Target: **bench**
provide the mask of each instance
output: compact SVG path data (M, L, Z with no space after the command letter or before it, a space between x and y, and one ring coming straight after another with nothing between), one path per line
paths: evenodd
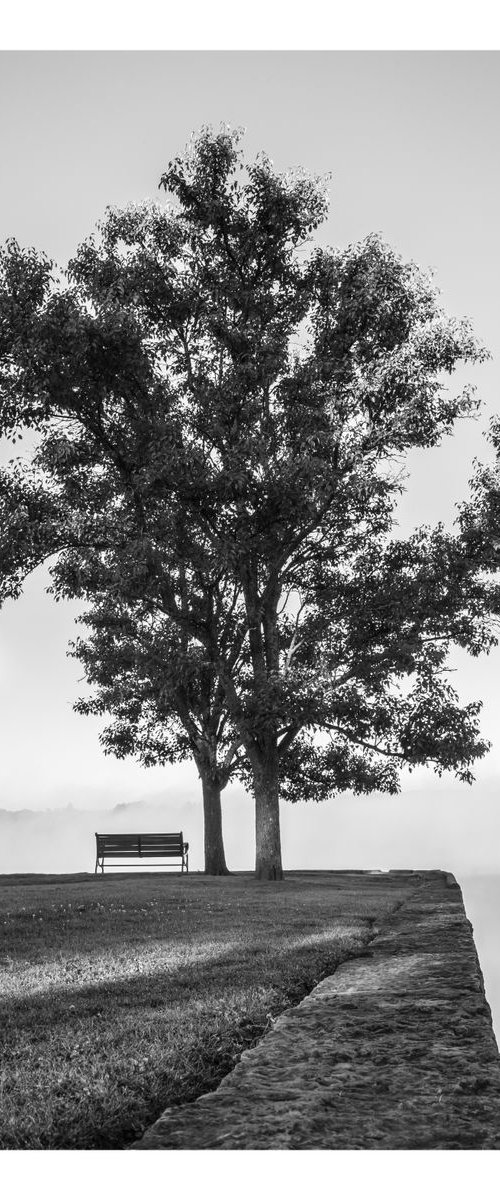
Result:
M96 840L96 857L95 874L100 867L104 874L104 858L110 858L144 859L151 858L181 858L181 872L188 871L188 855L189 843L183 841L183 833L179 832L162 834L124 834L120 833L112 834L95 834ZM130 863L134 866L142 864Z

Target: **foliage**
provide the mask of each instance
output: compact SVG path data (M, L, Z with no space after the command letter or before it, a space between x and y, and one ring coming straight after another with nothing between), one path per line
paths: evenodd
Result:
M484 571L489 573L497 571L500 565L500 417L495 417L491 420L488 435L488 439L492 447L494 458L485 464L476 463L476 468L472 483L470 499L460 506L459 522L469 557L480 563ZM498 589L492 595L492 611L499 612Z
M76 702L75 709L85 715L112 715L114 721L104 729L100 739L105 751L121 758L134 754L144 766L172 763L193 756L200 767L209 762L211 774L222 789L237 772L242 757L238 755L239 741L229 722L218 677L199 644L192 641L162 613L141 612L141 606L111 603L105 595L79 619L90 633L72 644L71 654L83 664L87 681L95 691Z

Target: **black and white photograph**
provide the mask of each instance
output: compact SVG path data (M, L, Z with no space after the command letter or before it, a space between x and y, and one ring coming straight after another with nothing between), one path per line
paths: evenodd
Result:
M164 1151L167 1157L97 1159L138 1180L146 1162L162 1185L191 1151L378 1151L492 1151L500 1149L500 342L498 303L500 260L500 51L486 49L161 49L7 49L0 51L0 1042L0 1168L13 1166L9 1151ZM194 1159L201 1178L213 1158Z

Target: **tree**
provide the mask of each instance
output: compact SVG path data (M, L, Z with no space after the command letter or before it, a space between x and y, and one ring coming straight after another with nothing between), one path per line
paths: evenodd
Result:
M469 500L460 506L459 522L469 558L477 563L485 571L496 573L500 565L500 417L496 416L491 420L487 436L493 449L494 459L486 464L476 463L476 469L471 484L471 494ZM494 587L491 596L491 611L498 612L496 603L497 591Z
M485 597L485 606L490 615L492 628L498 632L500 623L500 419L497 414L491 419L487 436L493 450L494 458L483 464L476 461L469 499L460 505L458 523L469 564L474 562L481 575Z
M82 714L111 715L113 720L99 737L106 752L121 758L134 754L144 766L171 763L187 758L194 758L202 786L204 823L204 871L211 875L227 874L222 828L221 792L242 768L238 739L230 727L217 674L205 661L201 647L194 643L163 614L141 611L141 606L110 600L105 594L80 620L90 632L85 639L80 638L72 645L72 654L83 664L87 680L94 688L93 694L78 701L74 707Z
M256 810L256 871L258 878L282 878L278 789L295 799L312 785L323 795L337 788L397 787L398 766L427 761L470 777L470 763L487 749L477 729L477 706L462 708L442 677L448 647L455 639L474 653L492 643L475 562L468 564L459 539L423 531L405 543L390 540L403 456L411 447L432 447L476 406L471 389L452 398L443 383L459 362L478 362L484 357L467 324L445 318L430 280L373 236L343 251L306 247L327 210L325 186L302 173L280 177L264 155L244 169L237 133L203 131L161 178L172 203L108 211L97 235L79 248L62 283L55 285L51 263L10 243L4 253L0 305L3 346L2 409L6 433L31 425L42 432L33 472L16 467L2 477L3 508L15 521L2 572L5 592L14 595L38 558L56 554L52 572L56 596L93 597L105 564L109 600L139 600L146 611L163 613L216 674L230 723L246 757ZM231 613L230 637L221 636L221 612Z

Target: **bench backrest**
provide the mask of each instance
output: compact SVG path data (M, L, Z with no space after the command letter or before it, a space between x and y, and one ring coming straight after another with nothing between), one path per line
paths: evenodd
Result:
M157 856L175 856L182 855L184 845L182 832L177 833L155 834L148 833L140 834L96 834L97 854L116 857Z

